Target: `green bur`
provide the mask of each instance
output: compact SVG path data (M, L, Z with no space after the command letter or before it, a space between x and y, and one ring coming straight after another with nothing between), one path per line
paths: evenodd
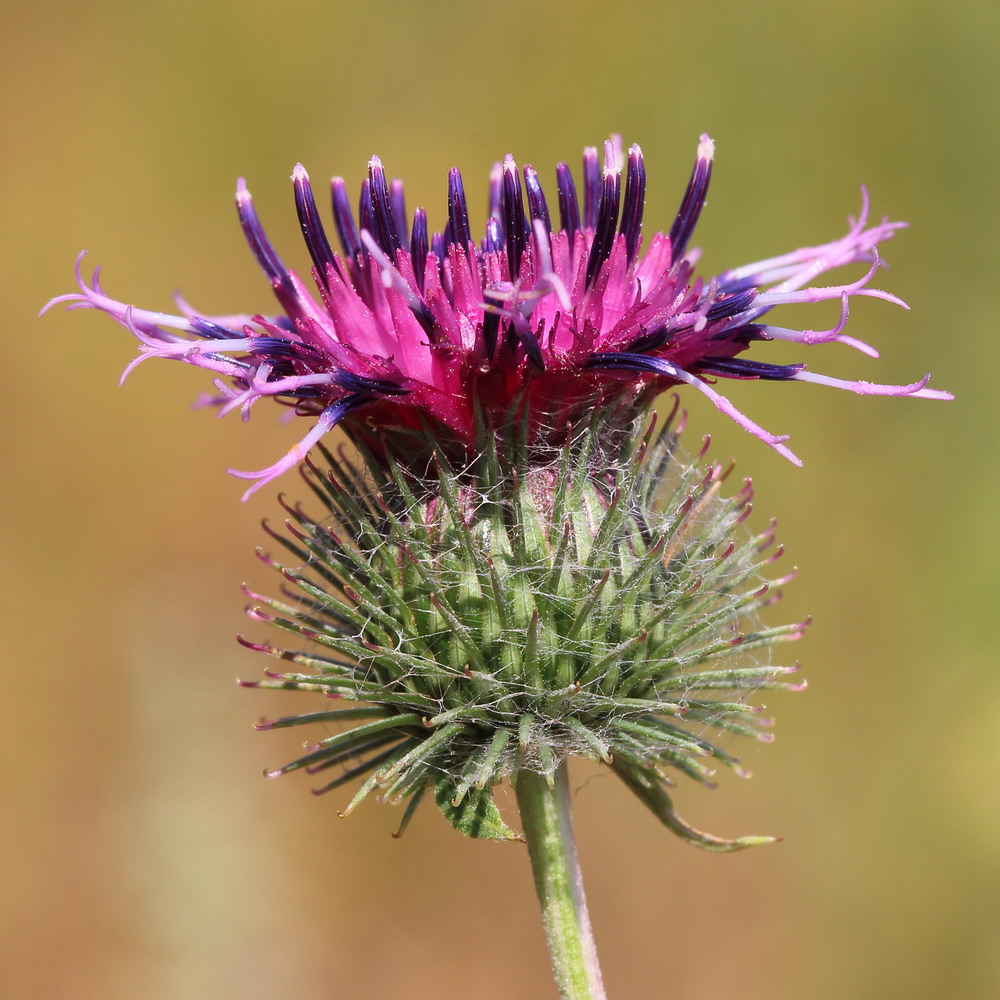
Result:
M271 674L251 686L318 692L365 706L298 715L259 724L262 729L322 723L335 730L271 776L302 769L325 778L317 795L363 778L344 815L375 791L389 803L406 803L400 833L427 791L449 822L468 837L520 839L501 818L491 796L494 785L530 771L553 788L558 770L571 755L604 761L673 832L708 850L734 850L771 840L757 836L726 840L698 832L677 817L667 790L673 770L710 785L715 763L740 771L718 739L736 733L768 741L767 722L745 698L760 687L787 687L790 667L769 665L761 656L773 644L800 636L803 623L761 628L757 612L777 598L763 576L773 560L773 529L748 537L740 527L751 507L749 482L730 499L721 498L722 466L677 459L677 408L657 435L597 413L586 427L567 430L563 446L541 453L525 447L526 431L516 420L500 431L481 428L478 459L459 468L434 444L434 434L414 434L414 446L433 454L426 477L417 477L376 439L352 458L322 450L327 469L305 466L305 479L323 507L320 518L288 506L290 537L274 535L291 557L285 564L264 556L299 592L295 605L261 597L251 614L310 641L315 651L290 651L247 642L306 671Z

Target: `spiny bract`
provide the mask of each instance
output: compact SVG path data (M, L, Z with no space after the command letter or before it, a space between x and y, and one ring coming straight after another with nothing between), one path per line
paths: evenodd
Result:
M804 623L762 628L756 613L779 596L763 576L776 557L773 528L749 537L739 530L750 510L750 481L729 499L720 498L723 467L677 459L677 406L660 434L637 435L633 416L598 411L546 457L530 451L516 431L480 427L481 455L460 469L439 450L433 479L420 480L393 458L393 449L355 459L323 450L328 472L310 463L303 476L324 507L320 518L289 506L291 538L273 534L292 558L284 563L262 554L296 588L294 604L257 596L251 615L315 643L322 651L293 651L242 640L295 666L247 685L310 691L365 704L260 722L267 729L322 722L336 730L272 776L299 770L336 775L315 789L318 794L364 778L345 814L373 791L389 802L407 802L403 827L428 788L451 823L470 836L512 838L492 802L491 786L526 769L548 776L571 754L605 761L675 833L714 850L744 847L769 838L726 840L698 832L677 818L666 790L671 769L710 785L713 763L740 769L718 738L731 732L767 740L766 721L745 699L759 687L791 687L783 678L793 668L769 665L761 656L774 643L799 637Z

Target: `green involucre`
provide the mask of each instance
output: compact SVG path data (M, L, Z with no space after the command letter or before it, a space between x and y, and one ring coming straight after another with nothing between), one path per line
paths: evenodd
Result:
M740 528L750 508L749 482L728 500L721 497L722 466L676 458L678 430L672 415L658 435L594 419L588 427L567 430L565 444L550 455L527 454L519 427L482 431L479 459L458 469L437 449L434 468L419 480L377 446L353 459L322 449L325 471L309 463L306 480L322 506L318 517L289 506L291 537L275 535L291 559L265 557L298 591L293 604L261 597L253 615L309 641L311 650L294 651L247 643L308 671L273 674L254 686L324 692L330 697L364 703L364 707L311 713L262 724L262 729L321 721L336 731L272 774L300 769L335 776L315 789L321 793L363 777L364 782L345 812L374 791L390 802L408 801L403 826L428 787L444 815L466 835L513 839L490 800L492 786L527 769L551 782L560 763L574 755L604 761L673 832L709 849L736 849L764 839L723 840L699 833L678 818L666 793L671 769L710 785L713 763L739 770L737 762L716 740L731 733L767 739L759 711L745 700L758 687L789 687L782 677L794 668L771 665L760 658L775 643L799 637L803 623L762 628L757 613L777 598L764 579L773 558L773 529L749 536Z

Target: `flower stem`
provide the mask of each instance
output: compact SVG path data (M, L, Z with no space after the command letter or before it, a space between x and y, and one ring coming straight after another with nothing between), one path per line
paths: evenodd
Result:
M605 1000L605 994L586 904L572 827L567 766L565 762L557 769L552 789L542 776L524 770L517 776L516 793L525 837L529 850L537 894L541 905L543 923L561 1000Z

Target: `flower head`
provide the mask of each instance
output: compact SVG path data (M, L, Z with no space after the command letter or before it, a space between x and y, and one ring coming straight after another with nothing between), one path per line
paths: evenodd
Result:
M355 219L342 178L332 179L333 220L342 252L333 251L308 176L300 164L292 174L296 210L312 263L313 291L281 260L261 226L250 194L241 179L235 200L245 237L272 285L281 310L278 315L202 316L180 303L180 316L142 310L104 295L96 272L88 284L77 267L80 291L51 300L100 309L128 328L139 341L139 355L124 372L151 356L180 360L213 373L220 416L238 409L246 419L257 400L271 396L311 420L310 429L286 455L263 470L233 474L255 481L246 496L297 464L338 423L356 440L379 441L403 461L426 465L429 455L412 434L431 423L437 443L454 456L474 457L479 422L503 427L519 409L529 446L559 446L570 428L595 409L633 416L669 385L690 384L743 427L795 463L800 462L784 443L788 436L771 434L746 416L713 386L719 378L814 382L856 392L947 399L951 394L927 387L928 377L900 386L837 379L808 371L803 364L775 364L741 357L753 344L778 339L808 345L837 341L877 358L875 349L844 333L851 297L870 296L903 303L869 284L879 266L877 246L904 225L885 220L870 225L866 192L860 215L837 240L723 272L708 280L693 275L698 253L688 247L710 184L714 146L702 135L690 181L670 231L641 239L646 175L641 149L607 141L602 171L596 148L584 150L582 191L564 162L556 168L556 216L531 165L519 171L511 155L493 169L485 237L473 240L461 173L449 173L447 225L431 234L423 208L408 216L401 181L389 182L378 156L371 159ZM841 302L840 320L829 330L796 330L772 324L765 317L778 304L827 300ZM833 268L867 262L866 272L847 284L816 285L816 279Z
M769 434L715 388L724 379L815 382L861 393L950 399L923 380L900 386L844 380L743 356L760 342L839 343L875 357L875 349L845 333L851 298L865 295L903 304L870 284L879 266L878 246L903 224L869 221L868 200L840 239L700 279L690 241L706 199L715 147L702 135L691 177L670 231L642 239L646 173L640 147L606 142L602 169L596 148L584 151L581 188L564 163L556 169L556 200L549 204L535 170L508 157L492 171L486 235L473 239L461 174L449 173L447 224L432 234L423 208L408 215L402 188L373 156L354 215L342 179L332 179L332 216L341 251L334 252L304 168L292 172L296 210L312 265L312 290L277 256L242 180L235 199L242 229L278 300L277 315L205 316L180 303L178 316L142 310L106 296L95 273L88 283L77 268L79 292L52 300L105 311L139 340L137 363L155 357L184 361L212 373L218 413L249 412L268 396L308 419L308 430L288 453L264 470L234 473L254 482L246 496L296 465L323 506L318 517L289 505L291 538L274 533L290 560L261 555L290 585L290 602L254 594L251 615L307 641L302 650L243 640L292 666L251 685L324 693L335 707L260 724L262 729L320 723L333 729L275 775L298 769L329 776L318 792L363 779L347 811L371 792L407 804L403 825L428 789L453 825L474 836L511 837L490 796L495 783L530 771L552 780L567 756L604 760L670 829L711 850L745 847L761 838L725 841L696 832L677 817L668 794L672 770L709 783L709 760L739 769L724 741L732 733L767 739L766 723L748 698L759 687L787 687L788 667L769 662L772 646L800 636L805 623L765 626L757 615L777 598L766 579L774 557L773 529L744 538L751 486L721 499L722 466L676 461L677 424L640 442L641 417L661 390L685 383L793 463L784 435ZM775 305L839 301L841 318L828 330L794 330L769 321ZM331 454L322 438L339 424L357 447L352 458ZM852 263L862 272L847 283L821 284L821 274ZM307 457L314 445L327 463L322 470Z

